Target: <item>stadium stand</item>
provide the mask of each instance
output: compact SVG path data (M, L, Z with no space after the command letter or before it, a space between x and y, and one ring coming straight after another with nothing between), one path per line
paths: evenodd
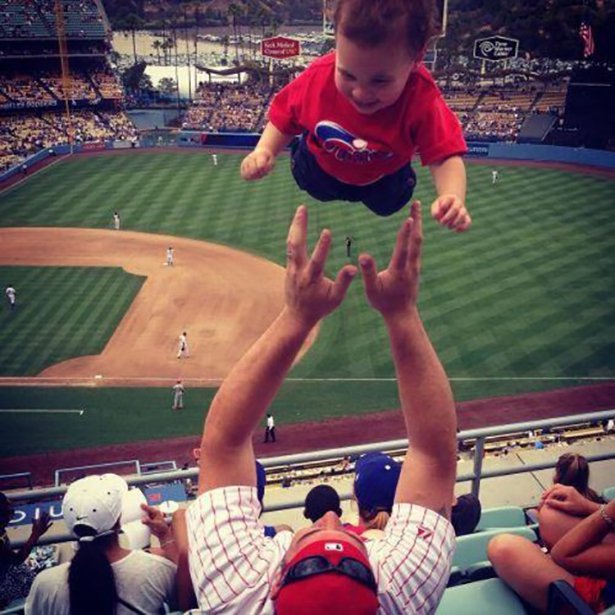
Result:
M18 165L27 157L42 149L64 144L100 143L110 140L136 140L137 133L124 110L125 96L117 76L112 70L108 58L110 48L108 24L102 6L94 0L62 0L70 77L63 80L57 40L56 19L53 0L17 0L7 4L0 12L0 39L3 49L0 59L0 170ZM67 105L71 116L70 124L66 114Z
M257 132L263 129L265 113L273 93L272 88L266 85L251 85L201 84L197 93L195 104L188 109L182 125L184 129L237 132Z

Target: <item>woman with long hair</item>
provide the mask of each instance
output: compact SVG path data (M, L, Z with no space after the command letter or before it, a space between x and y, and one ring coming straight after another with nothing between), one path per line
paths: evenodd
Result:
M160 546L169 548L169 559L140 550L132 550L122 547L119 542L120 522L124 498L128 491L127 483L117 475L107 474L87 477L77 481L70 486L63 500L62 510L66 526L77 538L79 547L72 561L44 571L36 579L26 602L25 615L120 615L149 614L163 612L163 604L174 602L176 567L173 561L174 538L165 537ZM159 523L160 512L153 508L144 506L147 517L143 522L151 527Z
M589 487L589 465L585 457L577 453L565 453L559 457L555 469L553 483L573 487L584 497L594 502L602 503L602 499L594 490Z

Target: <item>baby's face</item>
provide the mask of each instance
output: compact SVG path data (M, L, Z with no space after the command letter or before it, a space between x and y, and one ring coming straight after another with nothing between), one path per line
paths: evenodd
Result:
M415 63L408 53L404 44L396 42L387 42L375 47L360 47L338 32L336 38L336 57L335 82L338 89L361 114L370 114L394 104L401 94Z

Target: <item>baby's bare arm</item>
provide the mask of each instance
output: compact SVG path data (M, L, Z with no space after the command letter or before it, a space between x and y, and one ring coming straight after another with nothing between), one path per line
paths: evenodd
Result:
M259 141L254 149L242 162L240 172L243 179L250 180L259 179L270 173L274 166L276 156L288 145L294 136L285 134L280 131L270 122L268 122Z

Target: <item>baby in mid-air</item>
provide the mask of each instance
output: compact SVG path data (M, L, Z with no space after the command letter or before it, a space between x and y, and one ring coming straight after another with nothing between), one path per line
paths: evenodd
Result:
M241 176L247 180L261 179L273 169L276 156L298 135L302 135L292 145L291 171L298 186L319 201L343 200L363 203L377 215L387 216L399 211L411 198L417 181L411 165L412 156L418 151L423 165L429 166L438 196L431 206L432 216L442 225L456 231L466 231L472 222L465 204L466 176L462 156L467 150L460 123L446 104L435 82L421 61L430 40L436 33L434 0L339 0L335 10L336 50L315 61L274 97L268 115L269 120L255 149L241 162Z

